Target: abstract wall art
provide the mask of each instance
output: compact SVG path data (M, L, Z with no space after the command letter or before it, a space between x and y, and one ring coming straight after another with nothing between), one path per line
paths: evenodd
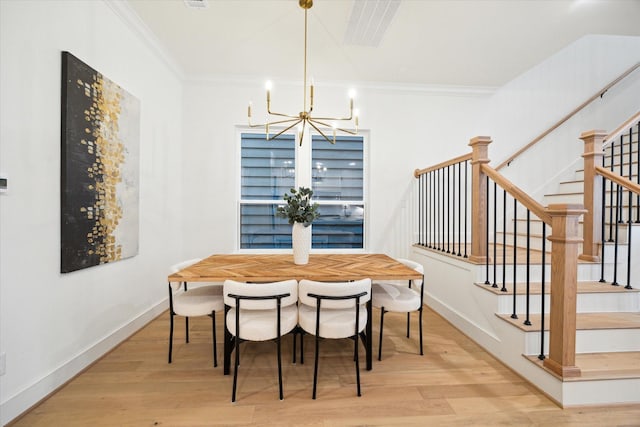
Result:
M61 195L61 272L66 273L135 256L138 252L139 206L139 159L140 105L138 100L119 86L68 52L62 52Z

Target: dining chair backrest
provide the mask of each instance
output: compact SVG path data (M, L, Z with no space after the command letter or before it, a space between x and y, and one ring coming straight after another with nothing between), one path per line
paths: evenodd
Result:
M414 269L421 274L424 275L424 267L420 264L414 261L406 259L395 259L399 262L410 268ZM383 280L382 282L396 285L407 286L409 282L408 280ZM412 289L421 289L423 283L423 279L412 279Z
M364 295L360 297L359 302L361 305L367 303L371 297L371 281L369 278L350 282L319 282L308 280L301 280L298 288L300 302L305 305L315 307L317 303L317 298L308 295L311 294L335 297L339 297L359 294L364 292ZM355 306L355 299L325 299L322 303L322 309L347 309Z
M285 307L296 303L298 299L298 285L297 281L293 279L279 282L263 283L247 283L230 280L225 281L223 287L224 302L227 306L236 307L236 299L229 295L236 295L260 297L289 294L281 299L281 306ZM277 299L243 299L241 305L241 310L268 310L277 308Z

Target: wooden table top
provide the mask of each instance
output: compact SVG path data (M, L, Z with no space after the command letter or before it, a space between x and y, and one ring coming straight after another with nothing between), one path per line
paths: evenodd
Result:
M421 279L421 274L390 257L383 254L311 254L307 265L294 265L292 254L275 254L271 255L255 254L235 254L233 255L213 255L176 273L171 274L168 278L170 282L179 282L184 281L191 282L206 281L221 282L227 279L251 282L269 282L293 279L300 280L305 279L319 281L347 281L368 278L375 280L398 280Z

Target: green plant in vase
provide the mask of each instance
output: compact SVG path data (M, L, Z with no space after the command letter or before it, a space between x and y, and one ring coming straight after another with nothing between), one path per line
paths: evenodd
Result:
M289 224L302 223L306 228L321 214L317 211L319 207L318 203L312 203L311 198L314 192L309 188L303 187L299 187L297 191L294 187L290 189L290 194L285 193L283 198L287 205L277 207L277 216L288 219Z

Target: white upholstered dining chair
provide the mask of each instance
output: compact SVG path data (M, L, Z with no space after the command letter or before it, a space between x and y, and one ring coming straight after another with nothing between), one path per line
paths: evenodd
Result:
M299 297L298 318L299 326L307 333L315 335L315 358L313 391L312 398L316 399L319 355L319 338L339 339L344 338L353 338L355 343L354 352L356 371L357 395L361 396L358 347L358 338L363 332L367 323L367 311L364 306L371 298L371 279L364 279L351 282L319 282L307 280L301 280L299 284Z
M215 368L217 364L216 323L215 318L216 312L223 310L224 306L222 294L222 283L213 282L199 283L197 287L188 288L187 281L177 282L178 288L174 289L174 283L169 282L169 297L170 331L169 342L168 363L172 363L173 334L174 328L174 316L178 315L185 317L185 342L189 344L189 317L206 316L210 316L212 320L213 358ZM201 260L202 259L192 259L172 265L170 269L172 274L177 272Z
M422 319L423 315L424 273L424 269L422 265L413 261L405 259L398 259L398 261L422 274L422 279L401 281L374 282L372 285L372 306L380 309L381 316L380 325L379 348L378 360L381 360L382 352L383 329L384 323L384 316L386 312L407 312L407 338L410 338L410 315L414 310L419 312L420 355L423 355Z
M245 341L262 341L275 340L277 345L277 355L279 390L279 399L283 400L281 352L281 336L289 333L296 328L298 321L298 313L296 304L298 299L298 284L296 280L266 283L245 283L228 280L224 282L224 303L230 308L226 315L226 328L233 337L232 347L229 351L235 350L235 363L232 396L232 403L236 400L237 379L240 360L240 342Z

